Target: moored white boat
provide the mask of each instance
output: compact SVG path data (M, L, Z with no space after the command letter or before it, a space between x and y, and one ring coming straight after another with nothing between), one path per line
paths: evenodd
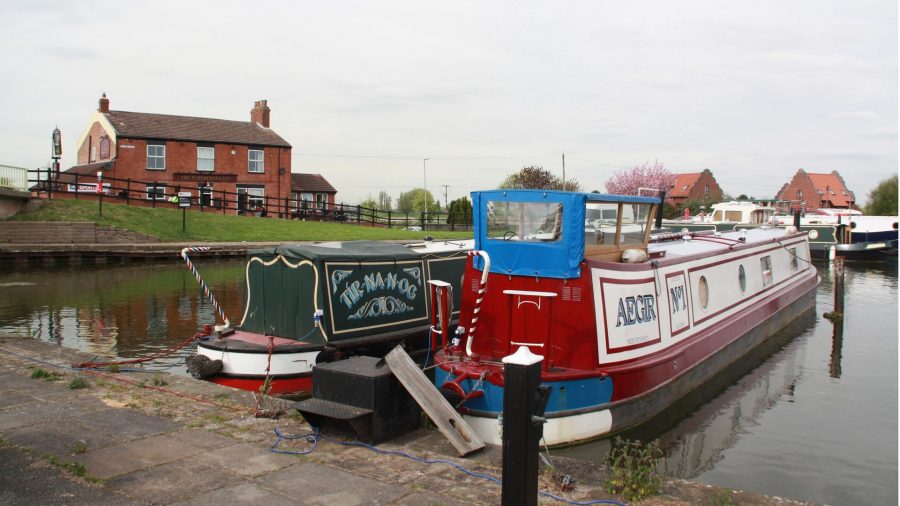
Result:
M466 270L460 322L455 341L437 353L435 383L457 404L469 423L486 442L500 444L504 380L501 359L522 346L543 357L541 383L550 387L543 435L548 445L564 445L616 433L646 421L764 342L770 336L815 305L814 291L819 279L811 263L807 235L782 228L763 227L723 233L672 233L650 241L652 211L658 200L653 198L527 190L473 192L476 255ZM613 229L604 231L602 244L584 230L585 215L596 214L599 209L617 216Z

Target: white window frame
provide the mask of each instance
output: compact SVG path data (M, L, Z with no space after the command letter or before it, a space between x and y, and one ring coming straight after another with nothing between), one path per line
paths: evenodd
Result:
M148 184L145 191L147 200L166 201L166 194L167 186L163 184L151 185L153 184Z
M163 144L148 144L146 149L147 153L147 170L166 170L166 146ZM157 167L151 166L151 160L157 161L157 162L161 160L161 167ZM156 148L161 149L161 152L156 152ZM154 153L150 153L152 148L153 148Z
M265 188L245 187L236 188L238 193L247 193L247 210L251 211L258 207L261 207L265 205Z
M248 172L253 173L264 173L265 169L264 160L264 150L248 149Z
M197 146L197 172L213 172L215 169L215 148L207 146Z

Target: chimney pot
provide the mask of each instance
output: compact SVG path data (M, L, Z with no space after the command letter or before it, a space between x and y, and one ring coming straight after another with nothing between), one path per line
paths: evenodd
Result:
M99 106L98 111L102 113L108 113L109 111L109 100L107 97L105 92L103 92L101 97L99 101Z
M259 100L254 102L254 106L251 110L251 123L258 124L266 128L270 128L270 109L267 105L267 100Z

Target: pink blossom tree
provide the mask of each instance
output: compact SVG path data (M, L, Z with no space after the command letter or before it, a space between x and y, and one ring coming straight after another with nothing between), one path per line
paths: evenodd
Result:
M648 162L629 168L618 170L605 182L606 191L611 194L628 195L638 195L639 188L645 189L640 193L645 196L656 196L656 193L648 192L647 189L669 192L675 181L675 174L665 168L662 163L655 161L652 165Z

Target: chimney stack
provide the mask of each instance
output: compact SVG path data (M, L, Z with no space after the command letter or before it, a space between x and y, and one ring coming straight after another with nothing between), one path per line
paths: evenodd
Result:
M109 100L107 97L105 92L103 92L101 97L99 101L99 107L98 111L102 113L108 113L109 111Z
M259 100L254 103L254 107L251 110L251 123L258 124L266 128L270 128L270 109L267 105L267 100Z

